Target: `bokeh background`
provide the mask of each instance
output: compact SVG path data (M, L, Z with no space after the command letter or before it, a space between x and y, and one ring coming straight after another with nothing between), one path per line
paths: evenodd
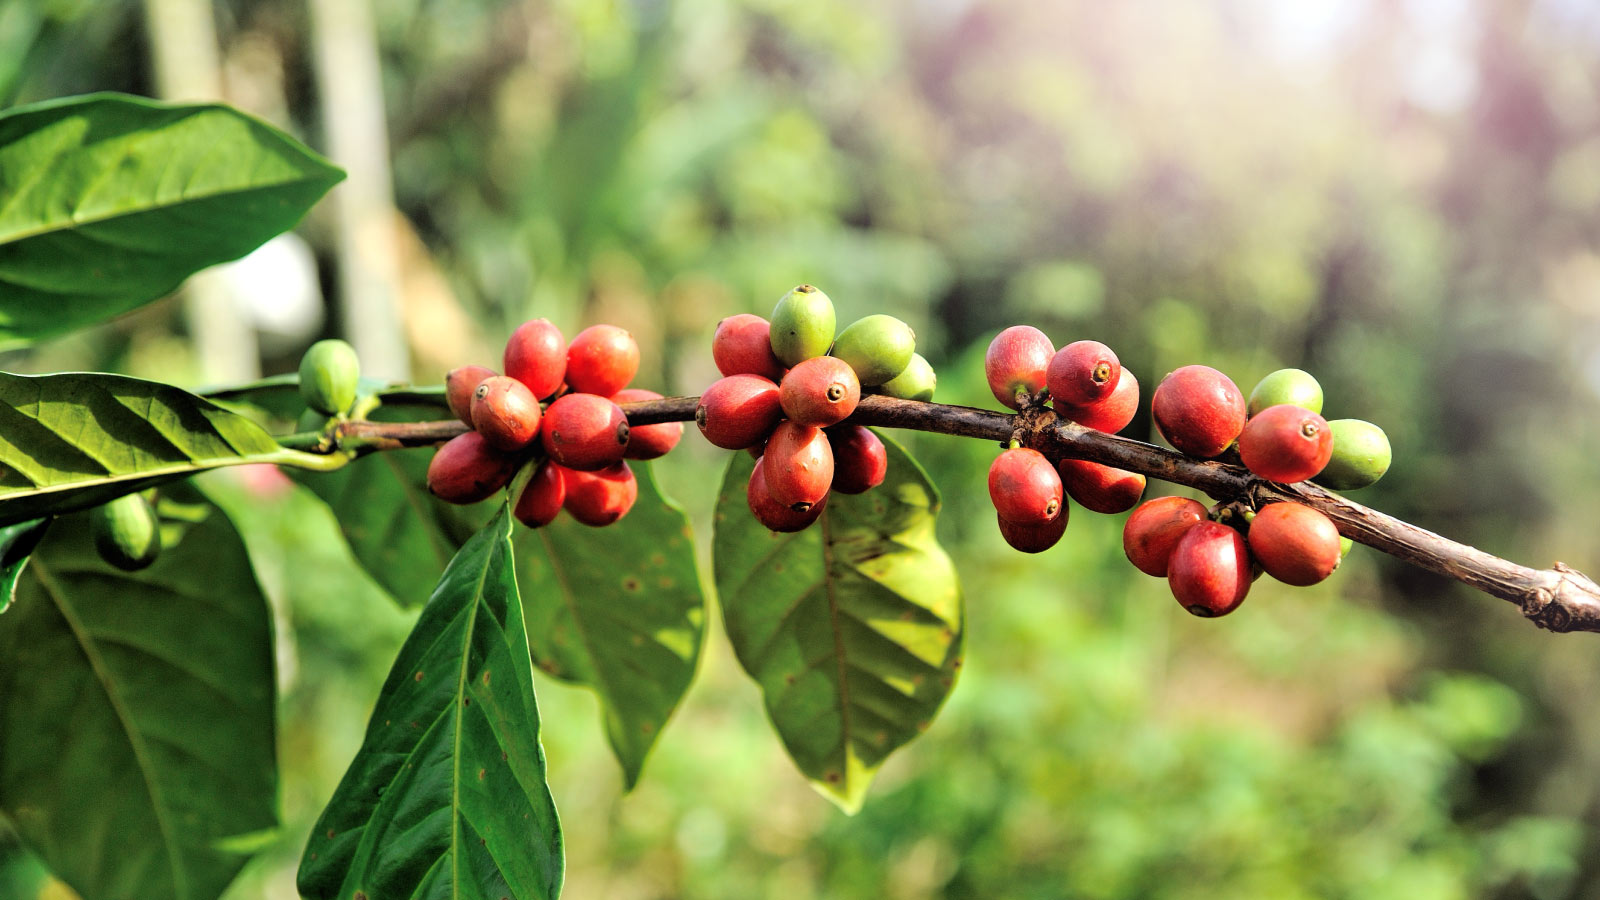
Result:
M0 0L0 105L109 88L168 98L223 98L296 134L352 173L290 239L192 281L182 294L95 330L0 356L0 367L25 373L90 367L198 386L288 370L316 337L352 339L368 372L431 383L460 363L494 364L502 338L520 320L546 315L571 332L598 320L627 326L645 348L640 385L691 395L714 379L709 334L723 315L767 311L788 286L808 280L830 292L844 321L877 311L906 318L941 377L938 400L988 406L981 352L1000 327L1029 322L1063 343L1084 337L1108 342L1147 387L1187 362L1220 367L1244 387L1284 364L1310 369L1325 385L1328 415L1379 422L1396 448L1392 472L1356 499L1516 561L1600 567L1600 7L1591 0L885 0ZM1121 519L1078 512L1062 545L1037 558L1011 552L996 534L982 481L993 447L950 437L909 439L945 493L941 535L959 565L969 605L969 660L952 699L928 733L889 761L859 816L843 816L794 774L766 725L756 692L713 627L697 681L631 795L624 796L589 694L540 681L554 791L567 829L569 898L1600 898L1600 637L1539 633L1510 606L1359 547L1332 581L1309 590L1260 581L1239 613L1218 621L1193 620L1120 554ZM279 622L284 835L230 890L230 900L289 897L304 835L356 748L380 682L411 620L357 569L315 499L270 479L213 481L246 534ZM657 471L694 517L703 555L720 455L691 433ZM1151 437L1146 414L1127 433Z

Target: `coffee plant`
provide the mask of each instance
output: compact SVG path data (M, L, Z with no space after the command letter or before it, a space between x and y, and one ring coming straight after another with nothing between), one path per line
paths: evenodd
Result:
M512 331L497 369L466 360L435 385L396 385L362 378L354 352L340 341L318 342L293 374L201 392L108 373L0 374L0 809L25 844L86 900L218 897L276 823L274 649L267 608L239 534L190 476L221 467L267 463L285 468L332 509L358 563L399 600L423 606L372 710L364 741L304 847L298 885L306 898L555 898L563 885L563 834L546 780L533 668L595 691L624 782L631 787L694 676L707 618L687 517L658 487L648 463L677 446L688 423L729 455L714 513L713 576L732 649L761 692L772 727L799 771L845 811L859 809L883 760L932 726L962 667L964 607L956 571L935 537L940 492L889 431L898 427L996 443L988 484L1000 532L1016 550L1039 553L1064 538L1072 508L1127 516L1123 548L1134 567L1168 581L1176 601L1200 617L1235 611L1261 574L1298 586L1328 578L1355 541L1514 602L1537 626L1600 632L1600 588L1570 568L1529 569L1399 521L1333 493L1373 484L1392 463L1383 429L1360 419L1323 420L1321 386L1299 369L1272 373L1247 396L1222 371L1190 364L1153 383L1153 420L1172 450L1117 436L1138 410L1140 381L1105 343L1081 339L1059 348L1032 326L1008 327L989 346L984 373L1003 412L933 403L937 382L907 322L874 314L839 328L828 294L807 284L784 293L769 318L738 314L721 322L709 351L722 376L697 397L671 398L631 385L640 349L626 330L599 323L571 337L541 318ZM102 321L158 299L200 268L237 257L293 226L343 174L284 134L222 105L172 106L115 94L20 107L0 115L0 347L17 347ZM1217 502L1144 495L1150 478L1197 489Z

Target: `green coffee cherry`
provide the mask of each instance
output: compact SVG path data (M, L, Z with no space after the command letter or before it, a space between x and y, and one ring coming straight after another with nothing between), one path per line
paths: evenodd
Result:
M315 342L303 355L299 368L299 385L302 396L309 407L327 415L338 415L348 410L355 398L359 376L359 363L354 349L342 340L329 339Z
M1344 559L1349 554L1355 543L1349 538L1341 535L1339 540L1340 550L1340 560Z
M154 562L161 548L159 522L152 506L139 494L128 494L92 510L90 523L93 542L101 557L109 564L123 570L134 571L142 569Z
M770 320L770 341L774 355L787 366L793 366L809 358L826 355L834 340L836 317L831 300L820 290L808 284L801 284L778 301Z
M1266 376L1256 385L1249 398L1247 413L1252 417L1270 406L1287 404L1303 408L1318 414L1322 411L1324 396L1320 385L1315 378L1305 371L1294 368L1276 370Z
M915 349L915 334L907 324L892 316L876 314L858 320L845 328L834 343L832 355L845 361L853 368L863 386L881 385L901 374L909 365Z
M1329 430L1333 437L1333 449L1329 464L1313 479L1317 483L1335 490L1352 490L1368 486L1378 481L1390 466L1392 458L1391 446L1383 430L1374 424L1358 419L1328 420Z
M902 399L927 401L933 398L937 379L935 371L922 355L913 352L911 361L901 373L879 386L879 391L885 395Z

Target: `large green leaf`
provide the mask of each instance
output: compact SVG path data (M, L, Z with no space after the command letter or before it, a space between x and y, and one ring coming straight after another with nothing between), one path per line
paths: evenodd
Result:
M961 661L964 610L954 568L933 534L939 496L921 468L898 445L884 437L890 463L885 483L863 495L831 495L825 512L813 526L797 534L777 534L762 527L746 507L746 485L754 464L746 453L732 455L715 512L714 571L728 634L741 665L761 686L767 712L790 756L817 788L848 812L858 809L871 778L886 757L924 731L951 690Z
M511 547L511 517L503 504L498 515L453 558L396 660L372 716L363 744L313 831L301 863L298 888L308 898L395 900L402 898L471 898L475 900L554 898L559 894L563 873L561 832L546 779L528 651Z
M20 107L0 114L0 348L72 330L123 313L171 292L185 277L204 267L241 256L294 225L344 174L285 134L249 116L220 105L169 105L127 95L98 94Z
M143 487L217 467L262 462L324 468L342 463L342 458L320 456L284 449L254 422L178 388L119 375L87 373L28 376L0 373L0 526L96 505Z
M633 510L620 521L603 529L584 526L566 516L539 530L520 529L516 539L519 579L535 663L549 674L593 688L602 702L607 734L629 788L636 784L646 757L692 680L703 639L705 607L688 519L680 507L661 493L649 463L631 463L640 489Z
M4 612L14 600L16 585L31 553L42 537L52 520L47 517L0 527L0 612Z
M86 514L59 518L34 554L20 585L15 608L0 621L0 807L32 849L83 897L211 900L222 893L266 830L276 827L275 703L271 618L241 541L225 517L186 486L178 486L160 503L165 548L154 566L133 574L104 565L92 546Z

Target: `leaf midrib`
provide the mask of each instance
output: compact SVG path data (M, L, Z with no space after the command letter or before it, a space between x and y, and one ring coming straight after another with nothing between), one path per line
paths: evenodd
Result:
M100 683L119 722L140 770L151 803L172 873L176 897L187 897L189 893L184 872L176 850L177 844L172 825L168 818L171 814L164 803L142 735L134 726L132 719L93 641L61 587L55 582L43 560L35 559L30 561L35 575L67 625L91 669Z
M455 733L453 739L452 762L451 835L451 897L460 897L459 863L461 748L465 714L464 705L469 677L470 651L478 619L479 608L484 601L484 592L490 568L493 564L495 551L507 537L497 536L495 545L490 548L484 564L480 570L472 601L463 608L469 619L463 634L461 663L455 700Z

